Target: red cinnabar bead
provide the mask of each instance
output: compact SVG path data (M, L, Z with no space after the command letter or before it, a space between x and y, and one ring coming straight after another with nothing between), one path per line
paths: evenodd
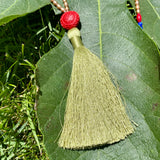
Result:
M62 27L68 30L78 26L80 19L80 18L78 13L74 11L67 11L69 12L65 12L61 17L60 22Z
M141 14L139 13L138 13L136 18L137 20L137 22L141 22L142 20Z

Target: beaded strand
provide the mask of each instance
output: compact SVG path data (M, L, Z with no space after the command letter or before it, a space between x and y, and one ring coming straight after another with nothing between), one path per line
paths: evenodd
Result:
M67 1L68 0L63 0L63 3L66 11L69 11L69 7Z
M141 16L140 11L139 0L135 0L135 2L136 14L137 14L136 19L138 23L139 26L143 29L142 17Z
M65 12L69 11L69 9L68 5L67 0L63 0L63 3L65 8L64 8L55 0L51 0L51 1L54 5L54 6L58 7L56 8L60 10L60 11L64 13Z

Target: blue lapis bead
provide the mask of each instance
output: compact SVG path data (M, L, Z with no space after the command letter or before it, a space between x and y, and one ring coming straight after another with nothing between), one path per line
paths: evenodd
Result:
M142 22L138 22L138 24L143 30L143 23Z

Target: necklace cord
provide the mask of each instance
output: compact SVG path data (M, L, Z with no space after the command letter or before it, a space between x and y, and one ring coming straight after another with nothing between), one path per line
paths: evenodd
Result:
M63 3L66 11L69 11L69 8L67 0L63 0Z
M135 4L136 12L137 14L141 12L140 11L139 0L135 0Z
M51 0L51 1L57 9L58 9L62 12L64 13L65 12L69 11L69 8L67 0L63 0L63 3L65 8L64 8L55 0Z
M140 9L139 0L135 0L135 4L136 14L136 19L138 23L139 26L143 29L142 17L140 13Z

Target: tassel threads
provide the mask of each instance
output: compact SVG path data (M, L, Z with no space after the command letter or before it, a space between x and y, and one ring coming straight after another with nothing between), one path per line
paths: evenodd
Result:
M101 60L87 49L83 45L80 38L80 32L76 27L68 31L68 36L72 43L74 48L73 66L72 70L70 87L67 100L65 116L63 129L58 143L60 147L71 149L80 149L91 148L96 146L100 146L106 144L111 144L120 141L133 132L133 129L128 117L125 112L125 108L122 103L120 95L116 88L113 84L106 69Z

